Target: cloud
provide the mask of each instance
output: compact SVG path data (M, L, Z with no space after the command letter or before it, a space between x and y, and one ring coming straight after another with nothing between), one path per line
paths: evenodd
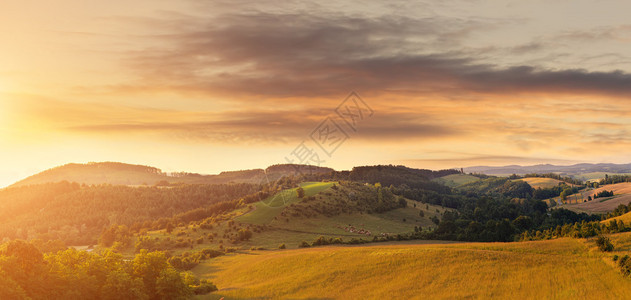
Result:
M87 122L62 128L69 131L93 134L107 134L111 133L140 134L147 133L158 134L187 139L202 140L207 142L261 144L282 143L304 139L308 139L310 134L328 115L315 115L310 111L279 111L271 112L250 111L246 112L223 112L220 120L212 120L216 117L209 114L207 121L195 121L177 120L157 122L134 121L126 122L116 122L95 124ZM338 119L338 123L346 133L361 140L373 140L377 139L386 141L421 140L433 139L457 136L465 134L455 128L439 124L432 124L426 120L421 121L416 118L410 118L409 114L385 113L371 119L367 119L357 127L359 133L355 134Z
M190 17L167 21L175 33L156 37L165 46L132 53L127 63L144 79L132 84L117 85L115 89L123 92L161 90L188 92L194 91L212 95L226 95L243 100L260 97L326 97L354 90L364 93L391 93L402 90L418 93L450 93L454 94L481 93L503 94L510 93L584 93L626 97L631 96L631 74L620 71L606 72L592 72L581 69L554 70L525 65L506 67L480 62L489 60L482 52L464 47L460 43L472 34L491 30L503 24L504 20L465 19L438 17L414 18L389 15L372 18L355 17L332 13L326 14L268 13L257 13L220 15L206 22L199 18ZM540 42L533 42L506 50L515 53L535 51L544 47Z

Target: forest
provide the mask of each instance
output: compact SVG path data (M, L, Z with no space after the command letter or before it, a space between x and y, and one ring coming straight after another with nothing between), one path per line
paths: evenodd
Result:
M0 218L4 221L0 229L0 239L28 239L61 240L70 245L96 244L98 238L104 229L113 225L144 226L151 228L163 218L178 216L183 219L198 218L233 208L234 204L226 203L257 192L261 186L250 184L184 185L172 187L136 187L105 185L95 185L89 186L66 182L61 182L29 186L0 189Z
M217 290L213 284L205 280L200 280L189 273L181 273L169 264L167 255L163 252L150 252L143 250L130 260L108 250L96 253L58 247L45 247L51 245L15 240L10 242L0 245L0 299L131 299L187 299L194 294L205 294Z

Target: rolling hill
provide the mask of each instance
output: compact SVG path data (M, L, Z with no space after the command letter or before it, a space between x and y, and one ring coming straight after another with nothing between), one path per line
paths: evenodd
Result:
M581 192L568 196L568 199L575 199L581 203L563 205L564 208L578 212L597 213L605 213L611 211L621 204L626 205L631 202L631 183L625 182L624 183L620 183L601 186L599 188ZM588 196L592 197L596 194L605 190L614 192L614 196L610 197L598 198L591 201L586 201Z
M548 164L543 164L527 166L513 165L495 167L489 166L477 166L464 168L465 173L481 173L489 175L498 175L498 176L514 174L521 175L533 173L537 173L541 174L546 173L560 173L568 175L579 175L585 173L597 172L620 173L627 173L631 172L631 164L621 164L603 163L595 164L584 163L565 166Z
M230 247L241 249L259 248L274 249L283 244L288 248L297 248L303 242L311 242L321 237L349 242L353 239L366 241L372 241L376 236L380 238L413 232L417 228L428 230L437 226L430 218L441 219L443 213L450 210L435 205L423 204L403 198L396 198L385 189L378 187L349 182L304 182L299 185L305 190L305 197L297 198L296 188L286 189L250 205L217 217L204 220L195 224L178 225L170 234L163 230L151 231L146 234L148 238L158 243L173 244L165 241L180 241L183 247L171 247L175 254L187 251L195 251L207 248ZM238 235L241 230L248 230L253 233L249 239L240 240ZM376 201L380 192L384 201L391 203L383 209Z
M224 299L311 298L331 298L446 299L628 299L631 282L610 265L609 255L595 250L592 242L565 238L545 241L509 243L433 244L409 244L358 246L334 246L294 250L243 252L217 258L206 262L192 270L198 277L210 279L219 287L219 291L198 299Z
M478 181L480 180L480 178L472 175L462 174L452 174L450 175L449 175L433 179L433 181L438 182L445 185L453 188L454 187L459 187L459 186Z
M309 174L328 173L335 170L329 168L303 165L296 165L288 164L271 166L265 169L256 169L236 171L228 171L215 175L205 175L194 173L180 172L166 173L159 169L154 167L113 162L100 162L96 163L79 164L72 163L50 169L31 176L15 183L11 187L23 186L64 181L75 182L88 185L99 184L126 185L133 186L163 184L219 184L232 182L237 183L259 183L276 180L284 176L299 174Z
M531 187L535 189L538 188L543 188L541 189L549 188L557 186L561 183L564 183L569 185L572 186L572 184L569 184L557 179L540 177L529 177L525 178L519 179L516 180L521 180L527 182Z

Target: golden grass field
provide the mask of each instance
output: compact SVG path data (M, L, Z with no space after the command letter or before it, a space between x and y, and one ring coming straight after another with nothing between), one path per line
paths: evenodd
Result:
M451 187L456 187L473 182L475 182L481 180L480 178L471 175L463 174L450 174L452 175L448 175L432 180L448 186Z
M620 183L602 186L598 188L568 196L568 199L582 199L586 200L588 196L593 196L599 192L605 190L610 190L614 192L614 196L606 198L598 198L594 200L582 203L565 205L563 207L577 212L598 213L603 213L611 211L621 204L626 205L631 202L631 183L626 182L624 183Z
M527 182L531 187L535 189L540 188L549 188L557 186L563 181L551 178L533 177L526 177L528 178L518 179L516 180L521 180ZM571 186L573 184L567 184Z
M631 299L631 280L623 277L612 264L609 256L598 251L591 242L566 238L556 240L512 243L420 244L322 247L292 250L247 252L225 256L204 263L193 270L199 276L211 279L221 290L198 299L268 299L272 298L295 299L520 299Z
M602 223L608 223L612 220L621 220L626 224L630 224L631 222L631 212L630 212L620 216L608 219L601 222Z

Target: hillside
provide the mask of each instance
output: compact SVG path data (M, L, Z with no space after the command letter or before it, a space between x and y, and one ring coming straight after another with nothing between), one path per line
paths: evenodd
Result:
M517 299L619 299L628 298L631 281L623 277L608 261L607 255L593 249L593 243L568 238L545 241L512 243L434 244L412 244L353 246L341 246L279 251L245 252L221 257L208 261L192 270L198 277L211 279L220 290L201 299L288 298L319 298L448 299L480 298Z
M302 199L297 197L296 188L286 189L250 205L219 216L173 228L172 232L161 230L147 232L146 238L152 242L146 245L158 249L168 249L178 253L201 250L207 248L230 247L241 249L259 248L274 249L283 244L288 248L297 248L303 242L311 243L321 237L328 239L340 239L340 242L350 242L354 239L358 241L367 242L377 238L397 237L395 235L415 232L415 227L428 230L437 226L430 218L441 219L443 213L450 210L438 206L419 203L392 195L385 189L378 187L349 182L305 182L300 184L306 193ZM240 233L247 230L251 234L247 239L240 238ZM381 196L384 202L377 202Z
M541 189L549 188L557 186L561 183L565 183L563 181L551 178L539 177L526 177L528 178L516 179L519 180L524 181L528 183L531 187L535 189L538 188L543 188ZM572 184L567 184L570 185Z
M631 183L627 182L614 184L605 185L598 188L581 192L568 196L568 198L579 203L562 205L564 208L578 212L597 213L604 213L612 211L621 204L626 205L631 203ZM595 194L605 190L614 192L614 197L608 197L598 198L591 201L587 201L588 197L594 197Z
M193 217L204 218L228 210L234 209L240 198L256 193L260 189L258 185L247 184L195 185L185 185L173 187L138 187L103 185L93 186L82 186L64 181L62 182L0 189L0 241L4 238L15 239L59 239L70 244L95 244L103 229L113 225L125 225L137 229L165 226L165 219L187 220Z
M481 173L489 175L507 175L514 174L521 175L533 173L537 173L541 174L546 173L560 173L568 175L579 175L585 173L599 172L618 173L627 173L631 172L631 164L621 164L603 163L595 164L583 163L565 166L548 164L543 164L527 166L513 165L495 167L493 166L477 166L464 168L465 173Z
M470 183L475 182L480 180L480 178L472 175L462 174L453 174L449 175L433 179L433 181L438 182L445 185L453 188L456 187Z
M216 175L205 175L194 173L180 172L166 173L159 169L154 167L113 162L79 164L72 163L50 169L31 176L15 183L11 187L23 186L64 181L75 182L88 185L99 184L126 185L134 186L162 184L218 184L234 182L239 183L258 183L276 180L284 176L300 174L309 174L328 173L335 170L329 168L304 165L296 165L288 164L271 166L265 169L257 169L234 171L226 171Z

